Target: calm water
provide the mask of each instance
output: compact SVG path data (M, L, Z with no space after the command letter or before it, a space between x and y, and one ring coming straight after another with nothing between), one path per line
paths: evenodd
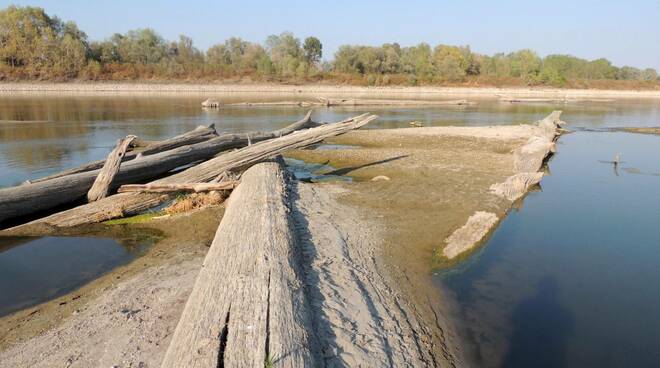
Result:
M115 240L111 238L93 237L0 237L0 317L20 309L34 305L67 293L110 270L133 259L145 250L152 241L148 238L141 238Z
M436 277L436 281L452 300L451 314L459 324L465 355L474 365L490 367L651 366L660 360L660 313L656 312L660 297L660 137L617 133L579 132L562 137L558 153L550 163L551 174L543 179L543 191L528 195L521 209L506 218L482 251L465 263ZM200 98L138 97L74 97L48 98L0 96L0 188L105 157L118 138L133 133L145 139L160 139L178 134L198 126L215 123L219 132L277 129L295 121L307 111L302 108L227 108L208 112L199 108ZM318 109L314 116L317 121L334 121L368 111L382 116L371 127L387 128L406 127L413 119L429 125L480 125L528 123L542 118L554 109L562 109L569 128L598 128L636 126L660 126L660 102L575 103L567 104L503 104L481 100L477 105L461 107L392 108L346 108ZM18 240L0 239L0 311L18 307L19 303L6 303L6 294L31 303L32 288L43 295L53 295L70 289L131 258L133 253L109 239L79 240L53 238ZM624 162L616 171L605 162L621 151ZM288 162L300 176L313 170L298 162ZM11 277L7 270L22 264L24 268ZM92 254L86 258L73 258L72 253ZM23 280L21 288L9 280ZM50 278L68 280L50 284ZM323 180L313 175L302 179Z
M43 176L93 160L105 158L117 139L128 134L135 134L145 139L161 139L185 132L197 126L215 123L218 131L229 132L276 129L287 125L303 116L306 108L226 108L218 110L201 110L199 97L174 98L166 97L60 97L0 96L0 187L14 185L29 179ZM552 105L548 104L526 105L500 104L496 102L482 101L475 106L408 108L342 108L318 109L314 116L317 121L335 121L367 111L381 115L380 119L369 126L385 128L406 127L410 121L417 120L429 125L478 125L527 123L541 118L556 108L564 109L566 120L583 127L632 126L660 125L657 118L660 113L660 102L651 103L633 102L614 104L609 103L587 104L580 103Z
M530 193L521 209L512 213L505 219L482 251L465 264L438 276L438 281L456 301L453 315L462 325L460 330L467 343L464 348L475 366L492 367L657 367L660 361L660 234L660 137L619 133L581 133L562 136L558 152L549 165L551 174L542 180L542 192ZM617 169L598 160L611 160L615 152L622 152L624 163Z

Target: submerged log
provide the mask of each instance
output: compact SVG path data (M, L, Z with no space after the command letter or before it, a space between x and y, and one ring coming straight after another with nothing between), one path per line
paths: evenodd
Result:
M183 146L199 143L209 140L218 136L215 129L214 124L207 127L200 126L193 130L171 138L162 141L148 142L136 139L133 145L138 146L144 146L144 150L127 152L123 157L122 162L133 160L137 157L149 155L162 152ZM103 167L105 160L99 160L71 169L67 170L45 177L28 181L24 184L36 183L69 175L99 169Z
M218 108L222 105L221 104L218 100L210 98L209 98L201 103L202 107L207 108Z
M226 106L293 106L306 107L323 106L327 107L344 106L432 106L451 106L472 105L474 102L462 99L463 100L407 100L385 99L334 99L319 97L315 100L299 101L278 101L256 102L244 102L227 104Z
M560 120L561 111L554 111L543 119L537 122L537 133L530 138L526 144L514 151L514 170L519 173L526 172L537 172L541 168L546 157L555 150L555 142L560 133L561 126L565 123Z
M482 211L478 211L469 218L465 225L453 232L445 241L447 244L443 250L443 254L446 258L451 259L472 248L486 236L499 220L494 213Z
M313 128L296 132L282 137L256 143L244 148L223 154L200 164L168 177L155 181L149 184L167 184L209 182L226 172L235 172L244 170L253 165L288 150L301 148L316 144L330 137L336 136L361 127L376 119L375 115L364 114L357 117L336 123L326 124ZM46 225L60 227L74 226L104 221L123 216L137 214L163 203L169 199L168 195L148 193L123 193L108 197L96 202L87 204L15 227L11 231L20 232L31 226Z
M123 158L129 146L137 137L133 135L130 135L122 139L118 140L116 147L109 155L103 167L100 171L87 195L88 202L93 202L106 197L114 178L118 172Z
M235 188L238 183L237 181L224 181L219 183L196 183L174 184L135 184L123 185L118 189L118 193L139 192L163 193L178 192L195 192L195 193L211 191L228 190Z
M132 160L123 164L113 182L110 191L124 184L139 183L159 177L179 167L211 158L220 152L227 150L246 146L249 141L256 142L287 135L297 130L318 125L311 120L311 110L303 119L284 128L270 132L258 132L235 134L224 134L212 139L196 144L181 147ZM0 224L11 219L32 214L72 202L84 197L91 187L98 174L98 169L64 176L45 181L21 185L16 187L0 189ZM187 180L186 182L196 182L201 180Z
M544 175L543 172L522 172L509 177L503 182L494 184L490 187L490 191L494 194L507 199L510 201L514 201L523 196L528 191L530 187L539 183Z
M288 205L288 190L286 174L277 162L260 163L246 171L240 184L227 201L227 207L175 331L161 367L263 367L266 360L276 360L278 367L313 367L321 363L318 345L313 331L312 320L302 281L298 276L301 272L291 215Z

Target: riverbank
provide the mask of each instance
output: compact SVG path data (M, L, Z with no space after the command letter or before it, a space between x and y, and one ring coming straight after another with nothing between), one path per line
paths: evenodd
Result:
M660 99L660 90L612 90L586 89L534 88L523 88L507 87L503 88L485 87L432 87L428 86L410 87L393 86L379 87L368 87L341 85L288 85L266 84L223 84L171 83L146 83L92 82L88 83L74 82L69 83L21 82L19 83L0 83L0 94L52 94L95 95L148 94L169 95L176 94L201 95L209 97L219 97L229 94L253 95L257 94L335 97L364 97L430 99L453 98L499 98L508 99L533 98L563 100L600 99Z

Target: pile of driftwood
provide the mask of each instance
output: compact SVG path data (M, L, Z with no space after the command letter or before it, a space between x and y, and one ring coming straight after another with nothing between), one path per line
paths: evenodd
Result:
M0 228L16 225L11 229L19 232L29 226L40 225L64 227L93 223L140 213L170 200L172 193L229 190L236 186L236 178L249 167L288 150L302 148L361 127L375 119L375 115L365 114L335 123L317 123L311 120L311 110L304 118L284 128L269 132L254 132L234 134L218 134L213 126L203 127L163 141L145 142L131 135L119 140L106 160L98 161L43 178L0 190Z

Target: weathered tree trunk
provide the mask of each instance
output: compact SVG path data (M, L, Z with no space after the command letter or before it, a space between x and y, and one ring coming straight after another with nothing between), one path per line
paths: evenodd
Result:
M141 192L160 193L183 192L196 192L196 193L209 191L226 190L230 190L234 188L238 185L238 181L226 181L218 183L196 183L174 184L135 184L123 185L118 189L118 193Z
M321 364L318 343L312 331L311 317L304 292L305 288L298 276L301 272L293 227L288 206L288 191L286 174L277 162L257 164L245 172L241 183L228 199L227 208L175 331L161 367L263 367L267 360L275 361L278 367L312 367Z
M134 145L145 146L143 150L127 152L122 161L123 162L132 160L139 156L144 156L162 152L183 146L199 143L209 140L218 136L213 125L208 127L200 126L193 130L166 140L153 142L145 142L138 139L134 140ZM99 160L79 166L79 167L67 170L45 177L28 181L25 184L35 183L73 174L99 169L104 166L105 160Z
M288 150L301 148L318 143L330 137L340 135L354 129L358 129L378 117L374 115L363 114L357 117L333 124L325 124L318 127L297 132L278 138L257 143L247 147L220 155L212 159L168 177L155 181L149 184L167 184L209 182L225 172L233 172L244 170L257 163ZM61 227L66 227L105 221L113 218L136 214L156 206L168 200L169 196L161 194L143 193L121 193L96 202L87 204L40 219L11 229L14 233L25 233L25 229L34 226L43 225Z
M87 195L88 202L93 202L106 197L115 176L119 170L123 158L129 146L137 137L133 135L130 135L122 139L118 140L116 147L109 155L103 167L100 171Z
M319 97L315 100L301 101L281 101L259 102L244 102L227 104L226 106L293 106L306 107L323 106L327 107L342 106L432 106L450 106L471 105L475 103L464 99L460 100L407 100L385 99L332 99Z
M176 168L210 158L223 151L246 146L249 141L256 142L287 135L297 130L316 126L308 113L305 118L282 129L270 132L258 132L235 134L224 134L210 140L192 145L180 147L126 162L121 167L113 182L110 191L121 185L138 183L159 177ZM98 173L98 169L64 176L45 181L17 186L0 190L0 224L11 219L32 214L72 202L83 197L91 187ZM187 180L186 182L197 182L200 180Z

